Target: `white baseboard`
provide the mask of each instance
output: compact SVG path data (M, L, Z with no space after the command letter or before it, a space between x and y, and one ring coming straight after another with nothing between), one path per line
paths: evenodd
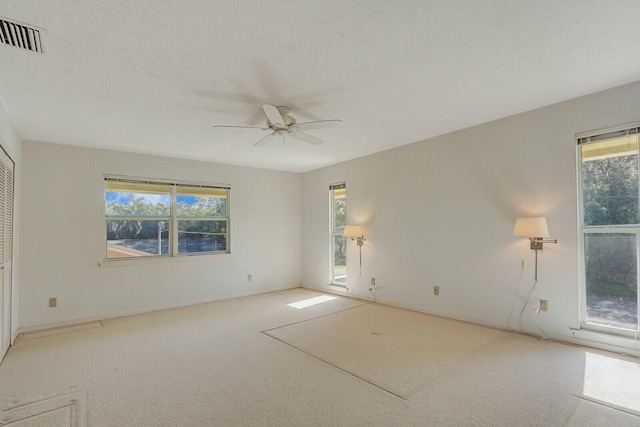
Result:
M251 293L243 293L226 296L222 298L214 298L195 301L182 304L153 307L126 311L105 315L92 316L70 320L45 324L41 324L25 327L19 327L14 333L13 340L14 344L20 334L28 333L88 323L105 320L136 315L184 307L221 301L281 291L299 288L302 286L300 285L280 289Z

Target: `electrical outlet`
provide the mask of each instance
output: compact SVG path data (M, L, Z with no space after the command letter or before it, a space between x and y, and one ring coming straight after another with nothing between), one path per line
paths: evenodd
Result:
M49 298L49 306L50 308L54 308L57 307L57 298Z
M521 261L521 267L524 268L525 268L526 264L526 262L523 258Z
M370 284L369 282L370 287L375 287L376 283L376 279L372 277L370 280Z
M248 274L247 277L247 281L252 281L252 274Z
M547 312L549 311L549 304L548 300L540 300L540 311Z
M437 296L439 295L440 289L438 285L434 286L433 290L433 294Z

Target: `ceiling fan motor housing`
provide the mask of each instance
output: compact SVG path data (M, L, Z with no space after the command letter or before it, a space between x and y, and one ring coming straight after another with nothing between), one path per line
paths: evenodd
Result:
M283 120L285 126L288 127L296 124L296 119L288 114L290 112L290 108L285 106L277 106L276 108L280 114ZM271 128L277 129L280 127L275 126L268 118L266 122L267 126Z
M303 131L322 128L333 125L342 121L336 119L305 122L298 124L295 118L289 115L290 108L285 106L276 106L269 104L263 104L262 107L267 118L266 122L267 128L262 128L255 126L236 126L216 125L213 127L229 127L258 129L272 131L269 135L263 137L253 145L258 146L263 145L274 137L278 136L282 137L283 144L287 135L293 138L312 144L319 145L323 143L322 140L306 133Z

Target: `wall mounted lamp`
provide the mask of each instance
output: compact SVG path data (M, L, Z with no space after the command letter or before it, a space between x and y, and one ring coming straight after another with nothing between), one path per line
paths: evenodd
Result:
M530 249L535 250L535 280L537 283L537 268L538 250L543 250L543 243L557 243L557 239L548 239L549 234L546 217L533 217L529 218L517 218L514 229L513 236L520 237L528 237L530 241Z
M362 265L362 259L361 255L363 242L366 240L363 235L361 226L357 225L345 225L343 232L343 237L347 238L351 238L351 240L356 240L359 248L360 254L360 265Z

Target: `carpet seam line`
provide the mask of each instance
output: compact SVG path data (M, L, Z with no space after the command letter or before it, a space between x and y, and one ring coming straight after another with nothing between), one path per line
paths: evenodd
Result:
M375 388L387 393L401 400L406 401L407 399L402 396L392 392L376 384L357 375L338 366L330 362L312 354L295 346L265 332L262 332L263 334L304 354L329 366L348 375L372 386Z
M450 372L454 370L457 366L461 364L472 356L485 348L496 341L503 336L503 333L499 333L497 336L491 339L485 344L480 346L464 356L457 361L456 365L449 368L440 374L435 376L431 381L428 381L411 392L406 396L406 400L410 400L413 396L427 388L429 386L448 374Z
M583 401L591 402L592 403L628 414L636 417L640 418L640 413L637 412L630 409L626 408L616 405L609 404L603 401L593 398L588 397L584 395L575 395L574 393L573 397L574 396Z
M323 314L318 316L298 321L291 323L260 331L261 333L265 333L276 330L303 323L310 321L315 320L333 315L345 312L353 309L358 308L372 304L370 303L364 303L359 305L351 307L346 308L341 310L330 313Z

